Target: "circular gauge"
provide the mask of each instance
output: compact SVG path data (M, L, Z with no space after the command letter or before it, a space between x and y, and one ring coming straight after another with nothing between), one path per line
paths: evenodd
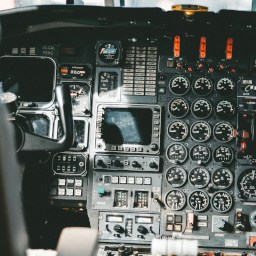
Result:
M192 169L189 174L189 180L191 184L197 188L203 188L207 186L210 180L210 174L205 168L201 167L197 167L193 169Z
M232 163L233 159L233 152L231 148L227 146L220 146L216 148L215 149L213 153L213 158L216 163L224 165L230 165Z
M98 56L101 62L105 63L106 64L118 64L120 56L120 52L119 48L116 44L109 42L108 42L101 44L98 48Z
M72 105L73 112L81 112L85 113L89 111L89 107L90 101L89 97L90 91L90 86L86 83L69 83L68 85L69 87Z
M187 174L185 170L181 167L176 166L172 167L166 172L166 178L169 184L173 186L174 187L180 187L185 184L185 183L187 179Z
M17 99L17 98L16 94L15 94L11 92L3 92L5 93L1 93L0 96L1 101L5 104L8 104L16 101Z
M256 198L256 169L249 169L242 172L242 174L238 177L238 181L237 182L239 191L242 197L245 198L249 199Z
M204 96L210 94L213 88L213 84L211 80L205 77L199 77L194 81L192 85L192 89L197 95Z
M218 102L217 106L215 108L215 112L218 117L222 119L229 119L233 117L235 113L236 107L235 109L235 105L231 102L226 100L221 100L223 101Z
M204 99L198 99L192 103L191 110L194 116L198 118L203 119L209 117L212 111L212 106L210 102L208 100Z
M189 195L188 199L188 203L191 209L195 210L193 211L201 212L207 209L209 205L209 197L204 191L196 190Z
M232 173L229 169L225 168L221 168L216 170L215 170L212 176L212 182L217 188L222 189L226 189L230 187L233 182L233 175Z
M181 164L185 162L187 158L188 154L187 148L183 145L179 143L175 143L170 145L167 150L167 157L171 163L177 164Z
M184 99L180 98L177 98L173 100L169 103L169 111L171 115L178 118L182 118L182 117L186 116L189 110L189 106L188 102Z
M207 122L203 121L198 121L194 123L193 123L190 130L191 136L194 140L200 142L204 142L208 140L211 136L211 127Z
M232 125L230 123L226 122L222 121L224 122L220 122L215 125L213 133L216 140L217 140L224 143L228 142L232 140L234 136L234 129Z
M209 148L207 146L203 145L197 145L192 148L191 147L190 153L190 157L192 161L197 163L199 165L203 165L207 164L210 160L211 156L211 152Z
M176 95L183 95L187 93L189 91L190 87L190 83L187 77L186 76L178 75L172 78L169 84L170 91Z
M171 139L175 141L181 141L185 139L188 135L188 128L187 124L183 121L173 121L173 122L169 124L168 129L168 134Z
M216 210L218 212L223 213L229 211L231 209L233 202L232 196L227 192L225 191L219 191L215 193L214 193L211 200L211 204L214 210Z
M176 211L180 210L185 206L186 202L186 197L184 193L182 191L178 190L171 190L166 196L166 205L172 210Z
M229 78L226 77L222 78L217 82L216 87L216 91L219 95L224 97L233 95L235 91L235 86L234 82Z

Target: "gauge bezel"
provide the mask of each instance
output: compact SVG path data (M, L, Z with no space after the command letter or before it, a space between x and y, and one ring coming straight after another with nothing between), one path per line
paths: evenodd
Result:
M191 192L188 197L188 204L191 209L196 212L202 212L206 211L209 207L210 203L210 199L208 195L205 191L201 190L195 190ZM194 193L198 193L197 192L203 193L206 196L207 200L207 206L204 208L200 210L195 209L191 204L191 200L190 202L192 196L193 196Z
M184 98L175 98L169 102L168 105L168 110L171 116L175 117L176 118L180 118L178 119L185 117L187 115L188 115L190 108L189 102ZM187 111L184 115L180 116L176 116L172 114L170 109L172 108L170 107L171 105L175 100L182 100L188 107Z
M209 123L205 121L203 121L199 120L201 121L197 121L192 124L190 128L190 135L193 140L200 143L208 141L211 137L212 133L212 129ZM208 135L209 135L206 139L202 140L195 139L193 135L193 131L192 133L193 127L197 124L199 123L203 123L206 124L207 128L208 126Z
M212 157L215 163L221 166L226 165L231 165L234 159L234 152L232 148L226 145L220 145L218 146L214 149L212 153ZM231 160L228 162L217 162L216 160L215 153L217 149L222 148L220 147L225 147L229 149L232 154L231 155Z
M214 85L211 79L206 76L202 76L195 78L193 81L191 86L192 90L196 95L201 96L206 96L211 94L213 90L214 86ZM206 94L200 94L196 92L194 86L196 82L200 79L201 79L204 78L210 82L211 84L211 90Z
M224 77L220 77L216 82L214 86L215 91L219 96L224 97L230 97L235 94L236 88L236 84L233 79L232 79L229 77L222 76ZM221 80L224 80L222 79L227 79L231 81L234 86L234 91L230 94L226 95L222 94L221 95L217 88L218 84Z
M170 92L174 94L174 95L181 96L182 96L188 93L190 89L191 86L190 81L187 76L183 75L176 75L172 77L169 82L169 88ZM173 92L172 88L171 90L171 85L174 80L180 77L185 79L183 80L187 80L186 81L188 85L188 89L183 93L177 93Z
M201 144L197 144L191 148L189 153L191 161L192 161L197 164L199 165L204 164L210 163L208 162L210 161L212 156L211 157L212 153L211 150L207 145ZM197 161L192 159L192 152L196 147L200 146L207 148L208 154L209 152L209 156L207 160L208 161L197 160ZM201 164L199 163L200 161L201 163Z
M191 107L191 112L193 115L195 117L202 120L205 119L209 118L211 115L213 111L212 103L208 100L203 98L200 98L196 99L196 100L192 102ZM210 107L210 111L207 116L203 117L200 117L195 114L193 110L194 105L199 101L201 101L199 100L207 102Z
M231 123L229 122L223 121L221 121L217 123L214 125L213 131L213 135L216 140L221 143L227 143L231 142L234 138L234 133L235 129ZM220 124L225 124L232 128L233 135L231 139L223 141L218 139L215 134L216 130L219 125L222 125Z
M183 186L185 183L186 185L188 175L187 174L186 170L182 167L178 166L173 166L169 168L168 168L166 172L165 173L165 178L169 185L170 185L175 188L179 188ZM168 174L168 172L172 169L173 169L176 168L181 169L181 171L184 175L184 180L181 184L177 185L174 185L169 182L167 178Z
M204 188L210 183L211 179L211 175L209 171L205 168L201 166L197 167L196 167L191 170L190 171L188 174L188 180L191 185L197 189L202 189ZM203 185L197 186L194 184L193 183L191 180L191 177L192 173L197 169L203 169L207 176L207 182Z
M248 169L244 169L237 178L236 185L237 185L237 189L239 198L243 201L254 202L256 202L256 196L250 196L252 197L247 196L246 197L242 189L241 183L243 180L245 176L246 175L247 175L253 171L255 171L256 174L256 168L246 168Z
M175 164L182 164L186 162L188 158L188 150L186 146L181 143L173 143L169 145L166 151L166 156L169 162ZM175 145L179 145L181 146L185 149L186 155L186 156L182 162L178 161L180 160L174 161L170 160L169 155L168 157L168 152L171 147Z
M221 119L221 120L230 119L234 117L236 113L236 107L233 101L223 99L219 101L218 102L214 108L214 112L217 117ZM217 108L220 103L223 102L226 101L233 105L234 109L234 112L232 116L230 115L229 115L226 117L220 117L217 112Z
M215 187L219 189L223 190L227 189L231 187L234 181L234 176L230 169L223 167L221 168L219 168L215 170L212 174L211 179L211 181L214 186ZM223 170L227 171L228 174L229 172L231 179L231 181L229 185L224 187L220 187L214 183L214 175L218 172L216 171L221 171L219 170Z
M231 209L233 205L233 201L234 203L233 197L228 192L223 190L220 190L216 192L212 195L211 202L211 207L212 207L214 211L221 213L225 213L231 210ZM231 200L231 204L230 205L228 209L227 207L227 209L223 211L217 210L213 204L213 201L217 194L221 194L219 193L224 193L229 196Z
M168 191L165 196L165 205L170 209L173 211L179 211L181 210L186 206L187 198L184 192L178 189L173 189L169 191ZM174 192L172 191L180 192L184 199L184 202L179 208L175 209L171 208L167 203L167 198L171 192Z
M167 134L171 140L172 139L174 141L180 142L178 141L183 141L188 137L189 133L189 127L186 122L185 122L181 120L176 120L172 121L172 122L168 124L167 130ZM180 139L172 138L169 133L169 129L172 124L177 122L181 123L185 126L182 127L185 127L187 133L186 133L185 137L184 137Z

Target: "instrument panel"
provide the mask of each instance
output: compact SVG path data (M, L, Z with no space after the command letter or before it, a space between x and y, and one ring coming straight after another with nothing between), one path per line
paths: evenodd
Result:
M23 90L32 97L18 97L19 114L24 116L30 130L39 135L55 138L59 138L62 132L54 100L54 89L57 84L63 84L69 88L72 104L75 132L73 145L68 151L58 153L51 158L53 179L49 199L52 205L60 205L65 208L83 208L87 210L91 225L99 230L99 242L108 246L121 244L148 246L153 238L198 240L201 250L233 251L239 255L249 255L256 247L256 203L255 106L256 102L255 87L256 77L255 68L251 66L249 54L240 59L239 51L240 41L233 36L222 36L214 46L212 42L213 35L192 33L161 31L163 33L144 38L137 35L125 36L120 32L113 38L95 36L87 45L68 46L60 44L38 46L35 52L40 52L40 56L34 56L30 46L26 46L26 55L23 47L16 46L7 51L0 60L0 65L7 66L14 65L14 71L20 68L12 63L46 61L53 63L54 69L47 72L53 82L47 88L49 96L46 101L38 95L33 99L34 92L23 86L23 80L15 79L18 71L12 75L12 71L0 71L0 77L7 92L11 88L19 88L18 93ZM21 74L26 77L29 69ZM46 53L40 49L49 49Z

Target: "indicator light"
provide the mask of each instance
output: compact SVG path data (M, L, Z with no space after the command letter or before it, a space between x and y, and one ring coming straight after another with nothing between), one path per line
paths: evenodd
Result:
M206 57L207 46L207 42L206 37L201 37L200 40L200 52L199 50L200 56L199 55L200 59L205 59Z
M180 36L175 36L174 39L174 56L175 58L179 58L180 56Z
M227 60L231 60L232 59L233 51L233 38L229 38L227 39L226 50L226 58Z

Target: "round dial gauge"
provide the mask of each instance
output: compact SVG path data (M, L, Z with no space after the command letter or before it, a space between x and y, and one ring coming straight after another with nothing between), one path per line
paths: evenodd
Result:
M166 178L169 184L173 186L174 187L180 187L185 184L185 183L187 179L187 175L186 171L182 168L178 166L173 166L175 167L171 167L166 173Z
M238 188L240 193L243 198L252 199L252 198L256 198L256 169L247 169L249 170L245 170L238 178Z
M207 122L203 121L198 121L194 123L193 123L190 130L191 136L194 140L200 142L204 142L208 140L211 136L211 127Z
M171 163L177 164L181 164L185 162L187 158L188 154L187 148L182 144L180 143L175 143L170 145L167 150L167 157Z
M235 85L233 81L229 78L223 77L225 78L222 78L217 82L216 87L216 91L220 96L224 96L224 97L233 95L235 91Z
M89 100L90 86L86 83L70 83L69 86L70 94L71 98L72 106L73 111L75 112L79 111L84 113L88 111L89 110L90 98Z
M192 103L191 110L194 116L201 119L209 117L212 111L212 106L210 102L208 100L204 99L198 99Z
M177 98L173 100L169 103L169 111L171 115L175 117L180 118L184 117L188 113L189 109L189 105L187 101L185 99L179 98Z
M190 87L190 83L187 77L186 76L178 75L172 78L169 85L170 91L176 95L183 95L187 93L189 91Z
M220 146L216 148L215 149L213 153L213 158L216 163L224 165L230 165L232 163L233 159L233 152L231 148L227 146Z
M169 124L168 130L168 134L171 139L175 141L181 141L185 139L188 135L188 127L186 123L182 121L173 121L173 122Z
M215 108L215 112L218 117L222 119L232 118L234 116L235 112L236 109L234 104L232 102L225 100L221 100L223 101L218 102L217 106Z
M188 201L190 208L194 210L194 211L201 212L205 210L206 210L209 205L209 198L207 194L203 191L197 190L191 193L188 198Z
M231 209L233 202L232 196L227 192L225 191L219 191L215 193L214 193L211 200L211 204L214 210L216 210L218 212L223 213L229 211Z
M210 94L213 88L213 84L211 80L205 77L199 77L194 81L192 85L192 89L197 95L204 96Z
M166 205L172 210L176 211L180 210L185 206L186 202L186 197L185 195L182 191L178 190L171 190L166 196Z
M198 188L203 188L207 186L210 180L210 175L208 171L205 168L201 167L195 167L197 168L192 169L189 174L189 180L191 184Z
M104 63L109 64L114 64L112 63L118 64L115 62L118 62L120 54L120 52L119 48L116 44L110 43L104 43L100 45L98 49L98 55L100 60Z
M199 165L203 165L208 163L211 157L211 152L209 148L207 146L203 145L197 145L192 148L191 148L190 152L190 156L191 160L195 162Z
M230 123L226 122L220 122L215 125L213 133L216 140L217 140L224 143L228 142L232 140L234 136L234 129L232 125Z
M231 171L229 169L225 168L222 168L215 170L212 176L212 182L217 188L222 189L226 189L231 186L231 185L233 182L233 175Z

